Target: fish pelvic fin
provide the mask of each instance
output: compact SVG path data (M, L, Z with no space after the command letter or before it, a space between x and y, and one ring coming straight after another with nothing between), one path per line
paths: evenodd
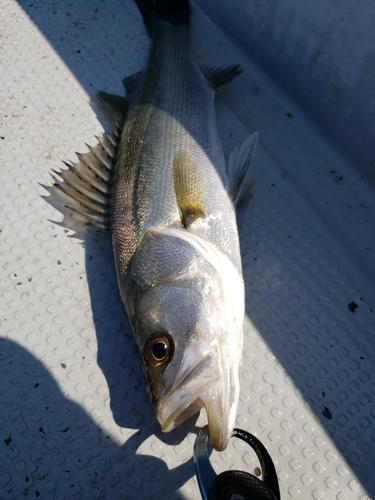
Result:
M201 71L204 75L210 85L216 90L220 89L224 85L231 81L241 74L243 70L240 65L234 65L226 67L215 68L208 66L199 66Z
M175 153L173 161L173 173L174 185L177 203L179 207L181 216L181 221L185 228L190 227L193 222L198 218L205 217L205 185L203 176L195 162L188 154L180 150Z
M190 18L190 9L189 0L135 0L138 7L141 12L146 27L149 33L151 33L155 21L166 21L173 25L188 25Z
M103 231L109 231L110 227L110 203L111 181L113 168L115 163L120 135L120 130L118 129L109 134L104 133L101 137L97 137L98 143L95 147L87 146L89 151L83 154L77 152L78 164L73 165L63 161L68 170L60 171L52 170L62 181L54 184L57 189L70 199L69 205L64 205L70 210L84 217L87 224L95 227Z
M246 139L239 148L236 147L231 154L228 162L227 163L227 174L229 182L229 192L237 209L239 209L246 205L250 199L255 182L251 177L250 165L255 153L258 141L258 134L256 131Z

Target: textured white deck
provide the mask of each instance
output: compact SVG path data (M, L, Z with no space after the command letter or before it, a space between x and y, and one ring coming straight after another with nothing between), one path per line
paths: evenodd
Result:
M10 0L2 3L0 22L1 191L0 368L0 499L38 498L43 499L199 499L191 453L195 437L190 425L170 434L161 434L146 394L138 358L117 291L109 239L74 222L66 213L58 196L47 187L52 185L51 168L60 169L61 159L74 161L74 151L85 151L84 143L96 144L94 139L106 126L89 105L95 90L122 93L121 79L145 66L149 44L138 11L131 1L30 2ZM241 373L241 394L237 425L261 438L273 458L279 475L282 499L366 500L375 495L375 355L374 284L360 266L362 252L374 256L374 193L296 108L196 10L192 22L192 50L195 60L214 65L241 62L246 72L222 92L218 102L219 124L227 154L256 128L260 134L260 143L253 166L257 183L251 205L239 220L246 289L245 345ZM235 467L252 471L259 464L241 441L232 440L226 452L212 455L213 465L219 470ZM196 422L197 427L205 423L204 413Z

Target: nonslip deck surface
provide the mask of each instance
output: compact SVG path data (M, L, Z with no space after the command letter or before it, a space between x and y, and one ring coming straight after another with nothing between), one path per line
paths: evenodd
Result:
M45 499L200 499L191 455L196 434L184 427L171 434L161 433L146 393L138 357L117 290L109 238L73 220L52 188L51 169L60 169L61 160L75 161L74 151L81 151L109 126L89 103L97 90L122 93L121 79L143 68L150 45L137 9L132 1L28 2L11 0L2 4L1 26L0 147L1 258L0 267L0 499L38 498ZM375 352L374 294L353 250L362 236L369 252L373 217L372 194L343 158L319 137L319 132L277 90L276 82L271 82L196 10L192 17L192 57L198 62L220 66L240 62L245 73L219 94L217 105L219 126L227 156L247 135L258 128L260 141L254 164L255 187L252 202L239 219L246 294L245 344L240 379L242 388L236 425L256 435L269 450L278 472L282 499L369 500L375 493ZM243 442L233 439L225 453L212 453L212 463L218 471L235 467L253 472L259 463ZM345 229L352 232L355 242L345 245ZM195 424L197 428L205 423L204 411ZM324 206L330 207L325 217Z

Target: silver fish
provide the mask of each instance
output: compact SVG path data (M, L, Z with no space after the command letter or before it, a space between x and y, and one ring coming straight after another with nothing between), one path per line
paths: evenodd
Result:
M99 139L99 145L80 157L79 169L69 165L69 171L59 174L65 182L58 187L79 203L73 209L89 218L92 224L111 231L120 294L139 349L148 392L163 431L168 432L205 406L212 444L218 450L225 449L235 423L239 394L238 374L243 341L244 291L235 208L236 203L248 199L250 187L249 166L257 145L257 133L250 136L241 147L233 152L226 166L216 123L214 107L215 90L242 72L238 66L218 69L196 67L188 57L189 0L136 0L152 39L150 59L146 70L124 80L128 99L103 93L98 95L116 115L119 127L111 134Z

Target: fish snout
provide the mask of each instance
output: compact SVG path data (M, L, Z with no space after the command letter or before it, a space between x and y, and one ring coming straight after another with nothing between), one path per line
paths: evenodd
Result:
M238 398L237 380L231 380L231 370L223 374L216 354L211 347L203 343L198 343L187 348L171 390L164 399L160 401L156 409L156 415L163 431L168 432L180 425L187 419L205 407L207 415L210 438L213 446L216 450L220 451L225 449L230 438L235 422Z

